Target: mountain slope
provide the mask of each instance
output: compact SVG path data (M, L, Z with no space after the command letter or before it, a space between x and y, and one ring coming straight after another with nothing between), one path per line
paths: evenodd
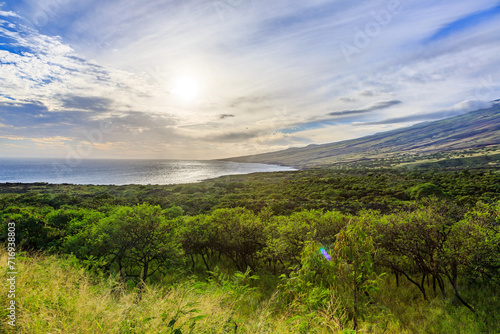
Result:
M495 103L491 108L471 112L461 115L437 121L420 123L409 127L376 134L356 139L320 145L311 145L300 148L291 148L286 150L262 154L224 159L232 161L277 164L301 167L311 167L372 158L383 158L393 154L405 152L412 153L427 153L468 149L500 144L500 103Z

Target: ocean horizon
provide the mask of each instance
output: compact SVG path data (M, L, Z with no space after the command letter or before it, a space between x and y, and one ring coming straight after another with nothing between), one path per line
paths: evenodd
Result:
M293 171L297 169L290 167L256 163L245 163L216 160L180 160L158 159L86 159L71 161L64 159L34 158L0 158L0 183L33 183L42 182L58 184L70 184L117 185L138 184L142 185L153 184L161 185L193 183L228 175L237 175L261 172Z

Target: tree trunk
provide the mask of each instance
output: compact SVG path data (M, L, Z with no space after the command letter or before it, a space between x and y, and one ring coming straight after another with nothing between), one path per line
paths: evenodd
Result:
M208 264L205 258L205 256L202 252L201 255L201 256L205 266L208 272L209 271L210 271L209 265Z
M437 279L437 281L441 291L443 299L446 298L444 282L442 278L443 277L438 276Z
M143 271L141 276L141 280L144 285L148 275L148 270L149 262L147 261L146 260L143 264Z
M191 267L193 271L195 266L195 261L193 255L194 254L190 254L190 258L192 263L192 266Z
M451 283L455 293L455 295L459 301L471 311L474 313L476 313L476 312L473 307L463 300L458 291L458 283L456 269L456 265L454 264L453 263L452 268L453 276L447 275L448 278L450 282Z
M422 285L421 285L409 277L405 272L401 272L408 280L419 288L423 295L424 300L428 301L427 300L427 297L425 289L426 288Z

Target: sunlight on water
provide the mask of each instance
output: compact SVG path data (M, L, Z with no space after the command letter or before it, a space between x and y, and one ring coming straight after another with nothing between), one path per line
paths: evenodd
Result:
M0 183L11 182L31 183L36 182L86 184L99 184L104 185L113 184L117 185L132 184L157 184L164 185L169 184L192 183L227 175L245 174L257 172L289 171L295 169L288 167L251 163L242 163L223 161L195 161L173 160L83 160L73 164L68 163L64 160L44 159L0 159Z

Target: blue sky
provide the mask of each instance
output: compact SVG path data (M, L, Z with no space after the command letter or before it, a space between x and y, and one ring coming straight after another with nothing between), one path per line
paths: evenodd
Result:
M282 0L278 1L242 0L150 0L146 2L117 0L18 0L0 2L0 157L160 158L173 159L208 159L251 154L355 138L424 121L439 119L490 106L489 101L500 98L500 2L485 0L470 1L390 0L372 1Z

